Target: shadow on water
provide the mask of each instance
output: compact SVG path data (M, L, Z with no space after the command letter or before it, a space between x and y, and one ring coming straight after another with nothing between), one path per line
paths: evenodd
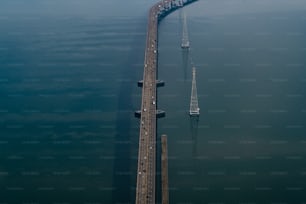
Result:
M131 127L134 114L130 114L134 112L134 107L132 99L132 94L137 88L138 74L136 73L142 71L138 66L136 71L135 64L143 63L143 54L144 46L139 45L144 45L145 39L145 34L143 37L135 36L131 43L131 50L125 61L124 59L122 65L124 67L122 74L123 78L128 79L121 82L119 92L117 113L115 143L113 171L113 182L112 203L133 203L135 199L133 196L134 192L133 188L136 184L136 169L130 168L133 166L137 167L137 160L132 160L132 149L139 147L131 141L138 140L132 137L137 136L131 134ZM146 20L144 17L136 28L138 32L140 30L145 30L146 26Z
M190 131L192 143L193 144L192 151L192 155L193 157L197 157L198 152L197 151L197 144L198 130L199 116L190 116Z
M189 49L182 49L182 64L184 75L184 82L186 82L187 78L187 73L189 61Z

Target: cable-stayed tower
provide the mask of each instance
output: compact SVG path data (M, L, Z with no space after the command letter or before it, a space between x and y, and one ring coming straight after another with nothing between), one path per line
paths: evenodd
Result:
M197 68L193 67L192 72L192 77L193 75L192 82L191 98L190 103L190 113L189 111L190 116L198 116L200 113L200 109L198 105L197 89L196 86L196 69Z

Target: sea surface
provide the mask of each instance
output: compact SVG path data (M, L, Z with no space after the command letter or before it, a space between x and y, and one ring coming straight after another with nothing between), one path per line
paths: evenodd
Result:
M148 10L157 0L108 1L104 0L2 0L0 4L0 203L47 204L63 204L134 203L138 148L139 120L134 117L134 111L139 109L141 101L141 89L137 87L137 81L142 79ZM185 8L190 44L190 50L184 51L180 48L182 27L181 10L168 15L159 25L159 61L158 78L166 81L166 86L158 89L158 108L166 111L166 118L158 120L158 151L161 134L168 134L170 203L226 203L289 204L306 202L306 5L305 0L201 0ZM189 118L192 66L196 67L197 90L200 110L199 118ZM159 164L156 175L160 175Z

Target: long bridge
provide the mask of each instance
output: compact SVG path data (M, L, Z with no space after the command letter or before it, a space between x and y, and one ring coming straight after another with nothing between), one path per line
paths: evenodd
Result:
M140 129L139 142L138 163L137 176L136 199L136 204L151 204L155 203L155 197L156 163L156 120L159 115L163 115L164 113L157 110L157 97L156 99L157 91L157 77L156 77L158 62L157 63L158 51L158 23L166 16L170 13L196 0L162 0L151 7L149 11L147 32L145 54L143 80L140 82L142 87L142 99L141 110L136 112L136 116L140 116Z

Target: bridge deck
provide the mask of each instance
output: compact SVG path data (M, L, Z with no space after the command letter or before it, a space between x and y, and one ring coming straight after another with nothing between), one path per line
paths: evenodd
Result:
M155 203L155 185L156 163L156 111L157 113L156 104L157 104L156 97L156 82L157 60L157 52L158 44L157 40L158 36L158 23L162 18L178 8L185 5L193 2L197 0L164 0L151 7L149 14L147 33L145 53L145 60L142 91L142 99L140 123L139 150L138 155L137 185L136 190L136 204L151 204Z

